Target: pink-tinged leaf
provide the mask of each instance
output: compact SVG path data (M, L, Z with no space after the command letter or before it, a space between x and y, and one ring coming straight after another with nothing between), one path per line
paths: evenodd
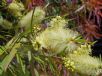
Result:
M13 0L6 0L6 1L9 5L10 2L11 4Z
M63 73L64 71L64 76L67 76L67 72L64 68Z

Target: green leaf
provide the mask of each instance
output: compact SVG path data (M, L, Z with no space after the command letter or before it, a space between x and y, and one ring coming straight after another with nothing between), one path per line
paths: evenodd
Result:
M35 76L40 76L37 70L37 69L34 68Z
M34 59L38 62L44 64L44 61L38 56L39 57L34 56Z
M6 40L6 38L4 36L0 35L0 39L2 39Z
M6 51L3 49L6 49L2 46L0 46L0 56Z
M0 76L2 75L3 71L0 67Z
M25 64L24 66L23 61L20 56L21 55L16 54L17 60L17 61L20 65L19 66L24 74L27 72L25 72L26 68L25 70Z
M17 52L17 48L21 47L20 46L20 43L19 43L15 44L15 45L12 49L10 53L6 56L0 64L1 69L4 71L7 71L5 70L9 67L8 66L12 60L15 56L15 55Z
M30 62L31 60L31 51L28 51L28 58Z

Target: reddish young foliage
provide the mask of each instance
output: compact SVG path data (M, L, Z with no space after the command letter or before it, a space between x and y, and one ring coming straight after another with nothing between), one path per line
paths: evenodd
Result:
M32 9L32 7L39 6L43 6L45 2L45 0L27 0L26 2L26 6L28 9Z
M96 8L97 7L102 6L102 0L87 0L89 5L92 7Z
M102 18L101 20L102 14L102 10L101 12L102 8L102 0L87 0L87 6L89 9L88 8L89 12L89 16L88 20L92 21L97 24L97 27L98 25L100 29L100 26L102 26L101 22Z
M80 25L82 26L80 26L81 28L80 27L81 31L80 32L84 35L85 39L89 41L93 41L94 39L98 39L102 37L102 34L100 34L100 30L98 26L96 25L91 21L89 21L85 19L83 22L82 20Z
M98 12L97 14L102 17L102 12Z
M13 3L12 2L13 0L6 0L7 4Z
M33 6L42 6L44 4L44 0L31 0Z
M90 7L94 10L98 11L97 12L97 16L98 15L102 17L102 12L100 11L102 8L102 0L88 0L87 2L89 6Z

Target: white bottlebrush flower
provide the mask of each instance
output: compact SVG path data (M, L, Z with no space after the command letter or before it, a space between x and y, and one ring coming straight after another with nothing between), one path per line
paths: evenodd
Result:
M20 11L24 10L24 5L21 3L13 2L9 4L8 9L18 11Z
M64 20L62 17L58 16L55 17L57 18L53 18L50 23L50 26L56 28L62 27L61 28L65 26L66 24L65 18Z
M90 45L83 45L80 47L75 51L74 52L74 53L67 55L69 56L63 59L64 61L65 67L67 63L68 64L70 64L66 61L70 61L69 60L75 63L73 64L75 65L72 65L76 67L73 69L79 73L91 76L96 76L96 73L99 73L96 71L99 71L99 69L102 69L102 63L99 58L96 58L89 55L91 50L91 49ZM68 69L68 66L67 67Z
M45 11L40 7L36 7L34 12L33 19L33 21L32 18L33 10L32 10L29 12L20 20L19 25L21 27L25 27L26 29L30 28L31 22L32 21L32 25L34 25L38 24L44 19L45 15Z
M98 70L97 70L95 75L98 76L101 76L102 75L102 68ZM100 74L101 74L101 75L100 75Z
M34 13L34 23L36 23L36 24L41 22L45 17L45 11L40 7L36 7Z
M85 44L83 45L82 45L79 47L78 47L76 51L74 51L75 54L82 55L89 55L91 51L91 45Z
M77 48L77 44L75 42L75 38L79 35L78 32L73 31L69 29L65 29L61 27L64 27L66 22L63 23L63 25L60 25L60 21L62 23L60 20L55 26L54 22L53 25L51 24L51 27L49 27L37 37L36 38L36 42L40 44L40 48L43 49L43 48L47 49L50 54L53 53L58 53L62 51L71 52ZM51 22L54 20L52 18L52 21ZM64 21L63 19L62 21ZM58 29L57 27L58 25ZM56 24L56 21L55 22Z
M9 4L8 7L7 7L9 12L13 15L17 17L23 16L22 15L21 11L25 10L24 9L24 5L21 3L15 2L13 2Z
M96 76L95 73L96 71L100 69L100 67L101 61L97 58L92 57L88 55L70 55L70 59L75 63L75 68L76 66L75 70L80 73L83 74L91 75L92 76Z
M0 18L0 26L1 26L6 29L11 29L13 25L11 22L5 19L3 19L2 15Z

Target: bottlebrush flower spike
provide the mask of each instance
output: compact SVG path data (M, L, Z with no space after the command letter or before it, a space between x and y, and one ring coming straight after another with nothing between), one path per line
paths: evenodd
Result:
M55 18L53 18L50 24L51 27L49 27L38 36L36 37L36 41L40 46L39 45L38 49L41 50L45 51L46 48L46 52L51 55L53 55L54 53L54 55L59 53L63 51L68 52L66 53L70 53L75 50L78 46L75 41L76 37L79 36L78 32L68 29L64 29L64 28L66 21L62 18L58 16Z
M18 24L20 27L24 27L26 30L29 29L30 29L31 21L32 20L32 24L33 26L36 25L40 24L41 22L45 17L45 11L40 7L36 7L34 12L33 19L33 21L32 18L33 10L30 11L23 17L22 18L19 22Z
M74 70L83 75L80 75L83 76L85 75L86 76L98 76L98 74L102 73L97 71L99 71L102 70L102 64L100 63L102 63L100 59L95 57L93 57L89 55L91 51L91 46L89 45L83 44L85 45L81 45L81 47L77 47L79 48L71 54L70 54L67 56L63 58L63 61L66 68L73 71Z
M96 71L99 71L101 69L102 71L102 68L99 67L102 67L101 63L102 63L98 58L92 57L88 55L82 55L70 54L69 56L64 58L63 61L66 68L73 71L73 70L79 72L77 73L83 74L80 76L99 76L97 74L101 73Z

